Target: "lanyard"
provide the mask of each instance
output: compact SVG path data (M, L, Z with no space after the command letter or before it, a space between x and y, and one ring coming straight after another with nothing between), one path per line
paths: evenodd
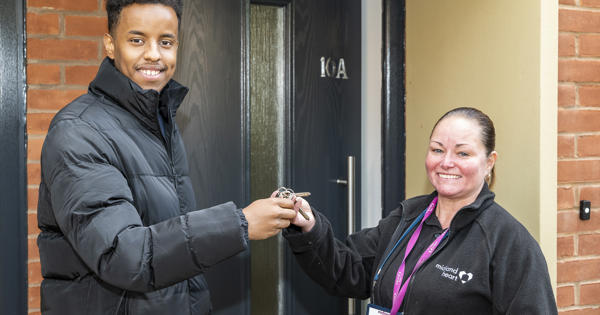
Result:
M448 230L445 231L432 242L422 254L416 264L411 273L402 285L402 280L404 276L406 261L406 259L414 247L420 235L424 221L432 214L437 201L437 197L432 200L432 201L428 207L424 212L420 221L420 223L412 235L407 245L403 260L398 270L394 284L393 299L393 305L390 314L395 315L401 306L406 293L407 288L411 278L414 273L423 263L429 259L435 250L446 235ZM414 225L418 220L415 220L412 225Z

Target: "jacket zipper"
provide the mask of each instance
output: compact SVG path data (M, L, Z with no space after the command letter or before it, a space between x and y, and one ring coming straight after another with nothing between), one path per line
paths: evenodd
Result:
M425 264L431 261L429 259L424 263L414 272L413 277L411 277L403 303L405 306L404 313L408 313L407 310L409 297L415 277L420 270L422 269ZM446 237L444 238L446 239L444 243L436 249L430 258L432 258L440 251L446 246L450 239L450 227L448 227L448 232Z

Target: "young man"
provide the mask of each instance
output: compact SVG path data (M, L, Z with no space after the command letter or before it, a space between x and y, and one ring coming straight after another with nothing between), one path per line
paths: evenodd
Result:
M262 239L275 235L296 216L291 200L276 198L259 200L240 210L231 202L197 211L183 144L173 116L188 90L171 79L175 71L182 0L107 0L109 33L103 38L107 57L103 62L87 93L69 104L57 114L50 126L42 152L42 179L39 192L38 219L41 233L38 239L42 269L41 310L43 314L206 314L210 312L210 298L202 273L205 268L245 250L249 239Z

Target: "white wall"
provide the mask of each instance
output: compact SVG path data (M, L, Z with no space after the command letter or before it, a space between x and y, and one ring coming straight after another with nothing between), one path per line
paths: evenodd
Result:
M381 72L382 50L382 0L362 0L362 63L362 115L361 138L362 143L361 166L361 185L362 189L361 200L362 213L361 217L362 227L371 227L376 225L381 217L381 162L382 158L381 147L381 86L382 76Z

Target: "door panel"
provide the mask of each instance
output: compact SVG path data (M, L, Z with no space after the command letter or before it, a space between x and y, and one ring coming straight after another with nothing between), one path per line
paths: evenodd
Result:
M232 200L241 208L247 204L247 165L245 151L246 144L244 95L242 78L243 64L242 46L245 9L245 2L238 0L185 0L183 10L177 71L175 79L190 88L189 93L177 113L177 121L185 143L190 169L190 173L196 194L197 206L201 209ZM213 314L249 314L249 252L244 252L209 269L205 274L210 290L214 310Z
M347 234L347 187L335 183L335 179L347 179L347 156L352 155L357 158L355 174L360 174L360 113L361 109L360 36L361 32L360 17L360 1L352 0L335 0L321 1L303 0L294 2L295 8L294 74L295 82L294 90L293 163L293 187L298 191L311 191L310 204L323 213L332 222L337 238L344 239ZM301 271L291 254L288 254L288 275L292 287L289 298L289 310L295 314L347 314L347 299L330 297ZM343 57L349 79L345 80L333 77L321 77L321 56L336 61ZM354 217L360 218L359 209ZM356 177L356 185L360 184L360 179ZM360 222L356 222L356 226L360 226ZM357 198L356 204L361 204Z
M361 100L360 45L361 29L359 0L264 0L257 3L285 6L291 20L289 36L285 36L289 63L284 66L284 77L289 79L289 97L285 96L286 128L284 151L284 182L296 190L313 192L309 201L330 219L339 238L344 239L347 233L347 187L335 183L335 179L346 179L348 154L356 157L356 174L360 174L360 122ZM249 113L248 88L249 64L249 0L185 0L181 31L181 41L176 79L191 89L178 113L177 120L186 146L192 179L199 209L232 199L240 208L249 202L250 182ZM272 303L283 305L283 314L348 314L347 299L330 297L302 272L284 243L284 271L280 278L281 294ZM207 273L215 314L250 314L250 270L248 252L212 267ZM342 57L348 79L335 78L334 62L337 70ZM332 60L327 70L334 75L321 77L321 57ZM356 195L360 195L360 178L356 178ZM356 218L360 218L360 212L357 208ZM355 204L361 205L358 197Z

